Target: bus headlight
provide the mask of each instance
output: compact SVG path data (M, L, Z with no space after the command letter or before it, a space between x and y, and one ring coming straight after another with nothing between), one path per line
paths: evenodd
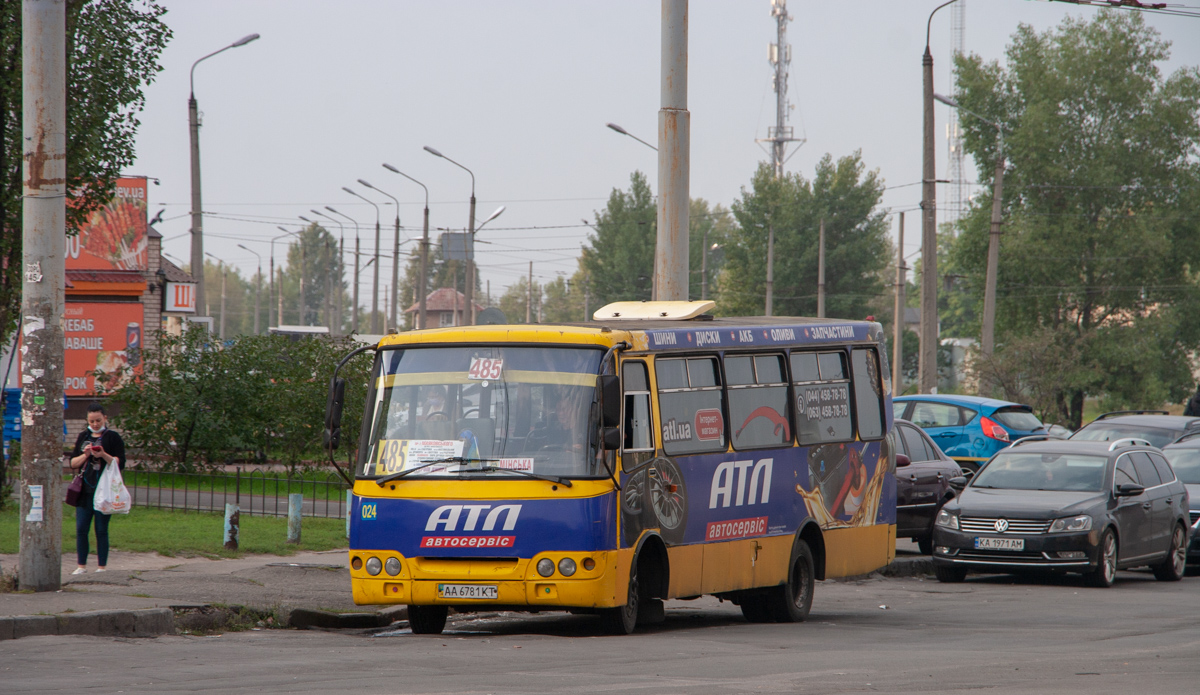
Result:
M558 566L559 571L563 576L568 577L572 576L576 571L577 568L574 560L568 557L564 557L559 561Z
M365 564L368 574L372 576L378 575L382 569L382 562L376 557L370 557Z
M384 568L388 575L395 577L397 575L401 572L401 563L397 558L391 557L386 560Z
M544 577L549 577L553 575L555 567L554 562L548 558L543 558L537 562L536 568L539 574Z

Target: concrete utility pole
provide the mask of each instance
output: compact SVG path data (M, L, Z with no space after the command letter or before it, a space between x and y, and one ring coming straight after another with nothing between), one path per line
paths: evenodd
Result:
M442 158L467 172L471 179L471 192L469 202L469 218L466 257L466 274L464 290L465 305L464 314L466 325L475 325L474 301L475 265L473 258L476 212L475 178L472 170L443 154L438 150L429 146L423 146L424 150L433 155Z
M357 179L358 183L387 197L393 201L395 209L394 243L393 254L390 313L385 300L385 315L389 316L393 327L397 327L398 284L399 260L400 232L399 203L398 199L376 187L363 179ZM385 316L384 324L386 333L387 320ZM385 299L386 301L387 289L385 285Z
M662 0L660 104L658 138L658 187L657 228L653 288L653 298L657 300L687 301L689 280L690 129L690 114L687 108L688 52L688 0Z
M332 213L348 219L355 225L354 273L353 278L352 303L352 320L351 333L358 333L359 329L359 274L360 252L360 231L356 220L340 212L329 206L325 206L325 209Z
M902 342L904 327L904 312L906 301L906 267L904 257L904 214L902 211L899 215L899 223L897 253L896 289L894 319L894 336L892 370L893 396L902 395L903 389L901 382L902 372L901 363L903 356Z
M532 323L532 261L530 261L529 266L527 282L527 296L526 319L526 324Z
M261 288L261 257L258 253L239 243L237 246L255 255L258 260L258 271L256 276L255 295L254 332L255 335L259 334L259 309L260 305L259 300Z
M825 318L825 301L826 297L825 290L825 221L821 218L819 227L818 272L817 318Z
M194 74L197 64L227 50L245 45L261 37L256 33L246 36L229 45L202 57L194 62L190 70L188 110L189 122L190 152L192 242L191 247L191 272L196 283L197 307L206 306L206 301L204 273L203 224L200 166L198 105L194 93Z
M381 235L380 214L378 205L347 187L343 187L344 191L363 200L374 207L376 213L375 236L375 247L372 292L371 315L371 333L378 334L382 332L379 326L379 276Z
M935 393L938 384L937 363L938 333L936 197L935 155L934 150L934 114L933 59L929 44L929 32L933 16L939 10L951 4L957 0L950 0L935 8L930 14L927 23L926 45L922 60L923 74L923 196L921 205L923 213L922 244L921 319L918 389L920 393Z
M773 226L768 218L768 234L767 261L764 316L773 316L773 278L774 236Z
M341 290L342 286L342 275L341 270L345 252L344 243L344 225L338 220L315 209L309 209L312 213L334 222L339 228L339 238L337 262L330 266L329 272L333 277L335 289L334 294L330 295L333 303L333 316L331 328L331 335L341 335L343 323Z
M22 383L23 443L21 450L19 569L20 589L39 591L56 591L61 587L62 539L61 475L63 444L64 335L62 321L65 298L66 94L66 3L62 0L22 0L23 167L23 273L21 321L24 354L21 360Z
M804 139L794 137L794 129L787 125L789 111L791 107L787 97L789 70L791 59L790 45L787 41L787 25L792 19L786 8L786 0L771 0L771 16L775 18L777 23L777 42L769 45L769 61L773 69L773 86L777 97L776 104L776 126L768 128L768 138L755 140L761 143L771 143L772 160L775 176L778 180L783 177L787 143L794 142L805 143Z

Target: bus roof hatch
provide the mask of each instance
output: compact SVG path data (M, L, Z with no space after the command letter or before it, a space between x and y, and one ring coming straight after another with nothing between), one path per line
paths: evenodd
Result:
M598 321L625 320L686 320L693 319L714 309L716 305L714 301L706 300L702 301L627 301L610 303L594 312L593 319Z

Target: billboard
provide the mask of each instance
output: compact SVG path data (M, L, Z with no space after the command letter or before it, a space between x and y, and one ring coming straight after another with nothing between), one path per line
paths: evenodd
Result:
M95 211L76 235L67 237L66 269L111 270L146 270L148 242L147 231L147 180L143 178L119 178L116 182L115 197L105 206Z
M164 292L164 311L180 313L196 313L196 300L195 283L167 282Z
M125 372L130 379L128 367L139 371L143 333L143 305L139 302L66 302L64 316L65 359L64 363L65 395L69 397L93 395L95 391L95 372Z

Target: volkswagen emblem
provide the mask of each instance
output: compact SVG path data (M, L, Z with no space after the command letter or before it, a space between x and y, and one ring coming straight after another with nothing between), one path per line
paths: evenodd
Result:
M994 526L995 530L999 533L1003 533L1007 531L1009 527L1009 523L1007 519L1004 518L1000 518L995 521Z

